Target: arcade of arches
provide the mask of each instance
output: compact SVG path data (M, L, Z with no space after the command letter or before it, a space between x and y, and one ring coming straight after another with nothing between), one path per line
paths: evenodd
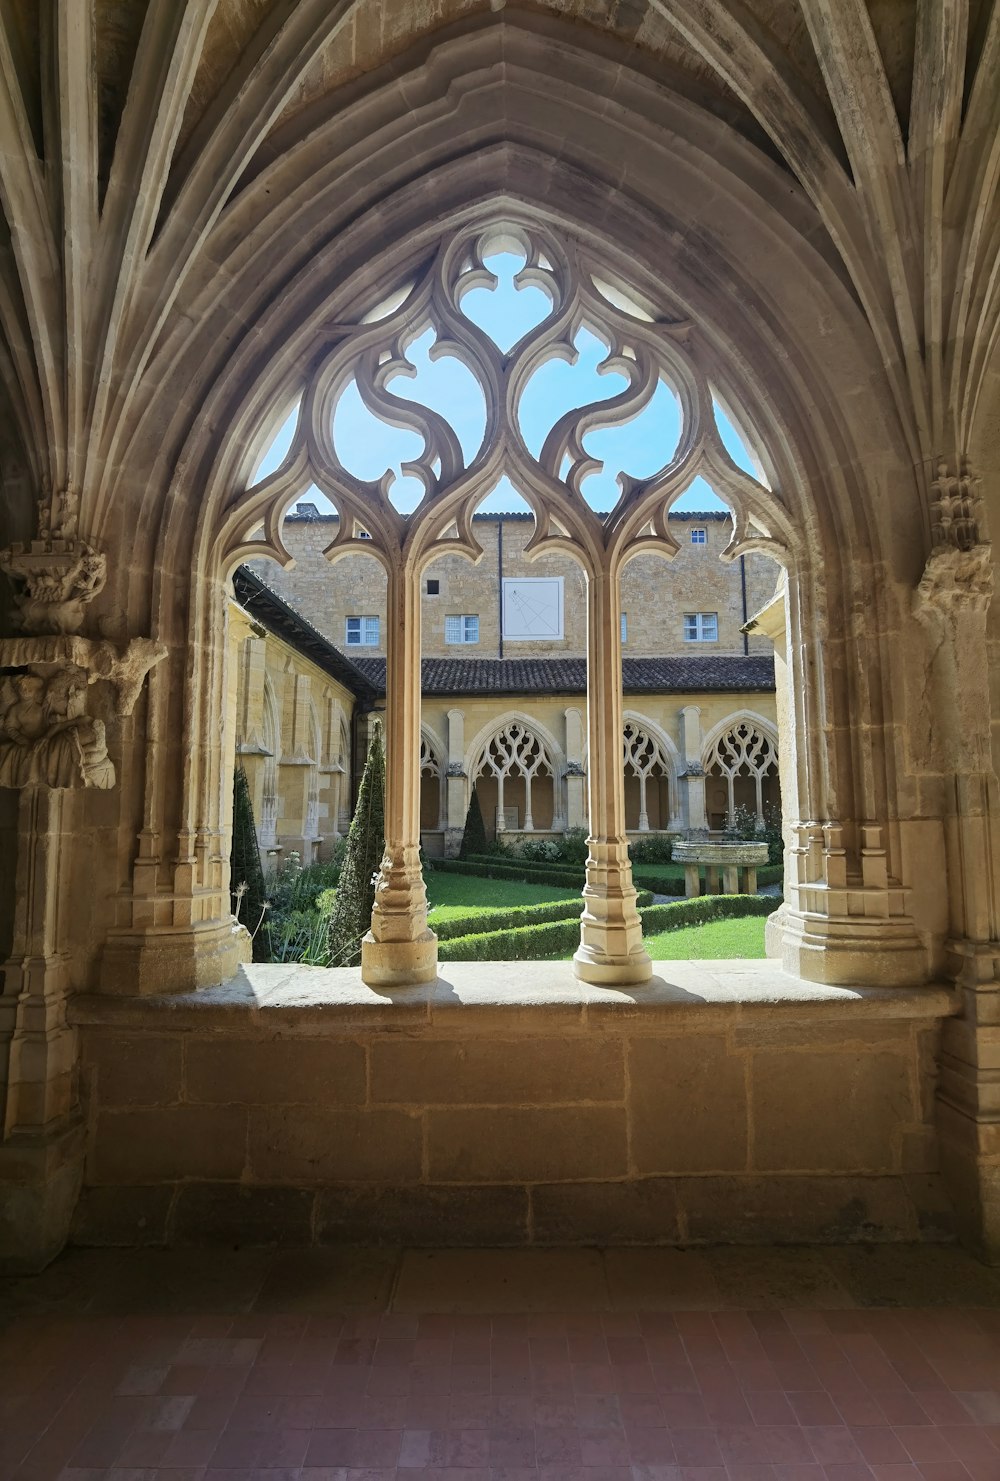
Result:
M12 0L0 10L0 354L2 521L0 812L4 978L0 1006L0 1258L37 1266L66 1243L207 1237L218 1210L271 1237L335 1238L364 1218L377 1236L493 1241L910 1238L945 1229L1000 1259L1000 628L989 527L1000 494L999 3L987 0L882 7L855 0L647 0L639 4L498 0ZM573 962L439 973L418 855L427 783L444 761L420 728L421 578L434 559L481 557L474 512L505 476L532 510L531 555L571 558L586 581L587 705L580 711L578 809L590 827L580 944ZM284 514L313 490L338 512L329 565L363 554L386 573L387 844L360 973L254 967L228 898L232 759L257 747L262 820L278 831L269 742L283 726L300 758L302 839L338 795L345 699L337 684L238 716L228 628L235 573L262 558L288 563ZM779 590L753 623L773 643L787 888L761 964L681 964L654 977L636 909L625 835L681 807L680 783L702 773L705 818L766 800L776 741L745 715L671 754L622 696L621 587L633 557L655 555L670 583L671 507L706 484L733 513L726 560L765 554L782 568ZM542 829L571 805L548 741L518 712L468 741L468 777ZM467 450L444 414L399 392L410 346L423 334L477 386L485 411L480 442ZM660 461L594 507L595 438L631 423L666 396L677 425ZM559 409L537 445L523 433L519 407L538 373L579 356L582 333L597 337L612 395ZM399 478L361 479L340 458L336 411L346 395L413 441ZM503 347L471 315L498 251L518 259L517 291L542 309ZM262 451L296 407L295 429L280 466L258 479ZM754 473L727 451L720 414L746 438Z

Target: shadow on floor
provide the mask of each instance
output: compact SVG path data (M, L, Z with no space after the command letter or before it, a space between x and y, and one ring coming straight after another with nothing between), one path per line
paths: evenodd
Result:
M0 1318L35 1312L100 1315L268 1312L464 1312L469 1313L816 1309L942 1306L1000 1308L1000 1270L987 1268L954 1245L890 1245L801 1247L477 1249L273 1248L67 1251L42 1274L0 1282Z

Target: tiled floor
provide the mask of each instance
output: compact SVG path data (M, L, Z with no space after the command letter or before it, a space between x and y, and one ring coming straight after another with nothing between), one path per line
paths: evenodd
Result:
M952 1249L879 1247L828 1250L388 1251L75 1252L38 1277L0 1286L0 1476L5 1481L456 1481L1000 1481L1000 1277Z

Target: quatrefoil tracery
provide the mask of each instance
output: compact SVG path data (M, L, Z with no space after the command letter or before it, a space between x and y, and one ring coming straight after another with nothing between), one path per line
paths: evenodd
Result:
M536 518L529 551L566 549L594 573L645 549L670 556L678 550L667 524L668 507L701 474L734 508L735 531L724 558L755 549L785 559L795 542L792 525L781 501L731 461L716 425L711 391L690 323L657 319L597 275L579 251L536 222L471 228L447 238L409 288L354 324L334 326L305 388L291 447L278 470L233 500L224 533L228 565L265 553L291 562L280 535L284 511L312 484L331 500L340 515L336 536L325 553L331 559L361 547L391 569L404 557L423 567L442 553L482 554L471 523L476 508L504 474L522 491ZM664 382L677 399L682 429L675 449L656 473L642 480L620 473L618 502L606 516L592 509L582 491L585 479L604 465L583 446L588 433L628 422L644 410ZM423 443L420 453L402 465L403 475L418 480L422 493L416 508L404 514L392 502L393 471L368 482L345 469L337 450L333 424L339 399L352 383L368 411L384 423L415 433ZM595 335L608 349L599 373L623 377L626 388L608 398L573 408L557 418L535 458L526 444L518 414L536 373L553 358L576 363L576 341L583 330ZM485 430L478 451L466 462L458 436L444 414L398 393L398 379L416 374L407 352L429 329L435 335L429 358L453 357L476 379L485 403ZM487 260L500 251L516 251L524 259L513 284L541 290L551 307L506 353L462 308L467 294L498 286Z

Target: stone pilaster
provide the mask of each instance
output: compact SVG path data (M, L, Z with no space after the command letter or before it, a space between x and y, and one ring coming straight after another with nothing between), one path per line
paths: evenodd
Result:
M82 1175L83 1135L76 1088L76 1035L66 1022L69 967L64 919L70 892L67 851L73 821L74 793L35 786L22 791L19 798L16 903L11 954L4 968L4 986L0 1001L0 1188L0 1268L41 1268L65 1243Z

